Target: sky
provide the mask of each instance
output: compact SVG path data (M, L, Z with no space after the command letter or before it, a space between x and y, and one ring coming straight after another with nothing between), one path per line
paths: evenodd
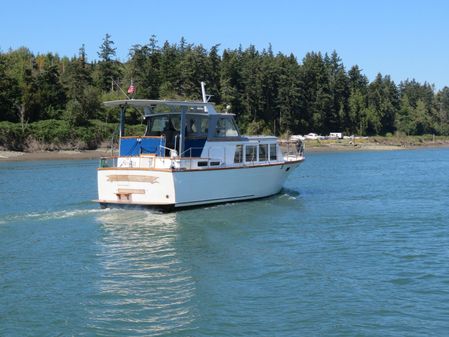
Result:
M246 47L252 44L259 50L269 47L270 42L275 53L294 54L300 62L308 51L331 53L334 49L341 58L347 70L353 65L358 65L369 79L373 80L377 74L390 75L396 83L408 79L435 84L436 91L449 84L449 1L437 0L344 1L310 0L275 0L271 1L233 0L209 1L197 0L134 0L130 1L102 0L21 0L0 2L1 13L0 28L0 51L4 52L24 46L36 54L50 52L69 57L76 55L84 43L89 60L98 59L97 53L106 33L110 34L115 44L118 59L126 61L131 47L136 44L146 44L153 33L161 45L166 41L177 44L183 36L189 43L200 44L207 48L220 43L220 49Z

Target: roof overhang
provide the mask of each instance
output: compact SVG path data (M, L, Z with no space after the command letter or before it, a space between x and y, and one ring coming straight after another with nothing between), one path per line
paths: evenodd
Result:
M121 100L107 101L103 103L106 107L121 107L126 106L141 107L145 107L149 106L150 107L158 105L176 106L183 107L202 107L202 108L210 106L210 103L199 102L189 101L181 101L159 100L135 99L131 99L129 100Z

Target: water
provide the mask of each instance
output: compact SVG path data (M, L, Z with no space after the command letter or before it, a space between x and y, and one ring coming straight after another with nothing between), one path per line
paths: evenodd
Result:
M449 332L449 149L361 153L309 154L306 163L291 175L282 193L267 199L164 214L146 210L101 210L89 201L96 198L96 161L50 161L0 164L0 336L425 336L444 336Z

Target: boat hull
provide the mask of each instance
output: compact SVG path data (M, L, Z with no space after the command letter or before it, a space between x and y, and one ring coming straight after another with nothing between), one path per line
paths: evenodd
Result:
M98 187L99 197L98 202L103 206L151 206L159 208L172 209L246 200L261 198L276 194L280 191L287 177L302 161L298 160L274 164L238 167L197 170L164 170L120 168L102 168L98 170Z

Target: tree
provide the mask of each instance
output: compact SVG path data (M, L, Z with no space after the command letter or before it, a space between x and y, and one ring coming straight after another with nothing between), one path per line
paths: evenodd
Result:
M18 120L15 112L16 108L16 102L20 100L20 89L17 80L8 75L7 70L7 62L4 56L0 53L0 121L4 120L13 122Z
M276 108L279 112L278 116L272 116L276 119L278 117L278 128L274 127L274 131L278 134L291 133L304 133L308 127L308 122L304 117L301 108L302 93L299 73L300 71L300 67L292 54L288 57L282 55L278 55L277 60L278 64L279 74L277 86L278 86L276 101Z
M63 85L62 84L59 79L59 73L57 65L50 65L40 73L38 75L36 79L37 95L37 100L40 111L39 119L45 119L49 118L54 119L59 119L59 113L64 110L66 102L66 97Z
M445 87L438 92L435 96L433 111L433 128L440 134L445 135L449 135L449 87Z
M130 80L134 82L137 88L137 92L136 96L146 98L159 98L159 91L161 83L160 74L160 61L161 57L159 48L157 45L157 41L154 35L152 35L149 40L149 44L143 45L135 45L131 48L130 53L131 58L128 63Z
M305 116L310 122L309 128L308 132L314 131L320 133L327 133L331 131L327 119L329 112L333 110L333 99L329 81L329 73L321 53L307 53L303 60L303 61L300 73L304 103L304 108Z
M388 132L393 132L395 129L395 122L396 114L399 108L399 93L397 87L388 75L384 77L380 74L378 74L373 82L368 86L368 104L369 108L368 121L368 127L367 132L370 134L384 134Z
M68 100L65 118L73 124L74 126L87 124L89 119L95 118L97 113L100 109L101 105L99 91L94 87L91 74L92 70L91 66L87 63L84 45L79 49L79 56L72 59L68 64L63 76L63 80Z
M220 66L220 96L224 105L230 107L229 111L235 113L238 121L242 119L243 110L241 94L243 90L241 67L241 55L239 52L230 50L223 50L222 60ZM241 122L241 127L243 126Z
M367 116L368 116L368 101L367 97L368 87L369 80L361 72L360 68L356 65L349 70L348 75L349 98L348 101L348 118L345 123L345 129L346 133L353 134L365 135L367 130L368 124Z
M112 59L116 56L116 48L113 47L114 43L110 38L112 37L108 34L106 34L102 44L98 53L100 60L97 66L98 67L97 84L102 91L113 90L114 86L113 81L117 82L119 80L120 74L119 68L116 60Z
M184 52L181 52L181 57L178 65L180 80L180 84L178 88L178 94L184 97L192 99L201 99L200 81L206 81L209 77L210 69L210 65L208 61L207 52L202 45L194 46L190 45L183 48Z

